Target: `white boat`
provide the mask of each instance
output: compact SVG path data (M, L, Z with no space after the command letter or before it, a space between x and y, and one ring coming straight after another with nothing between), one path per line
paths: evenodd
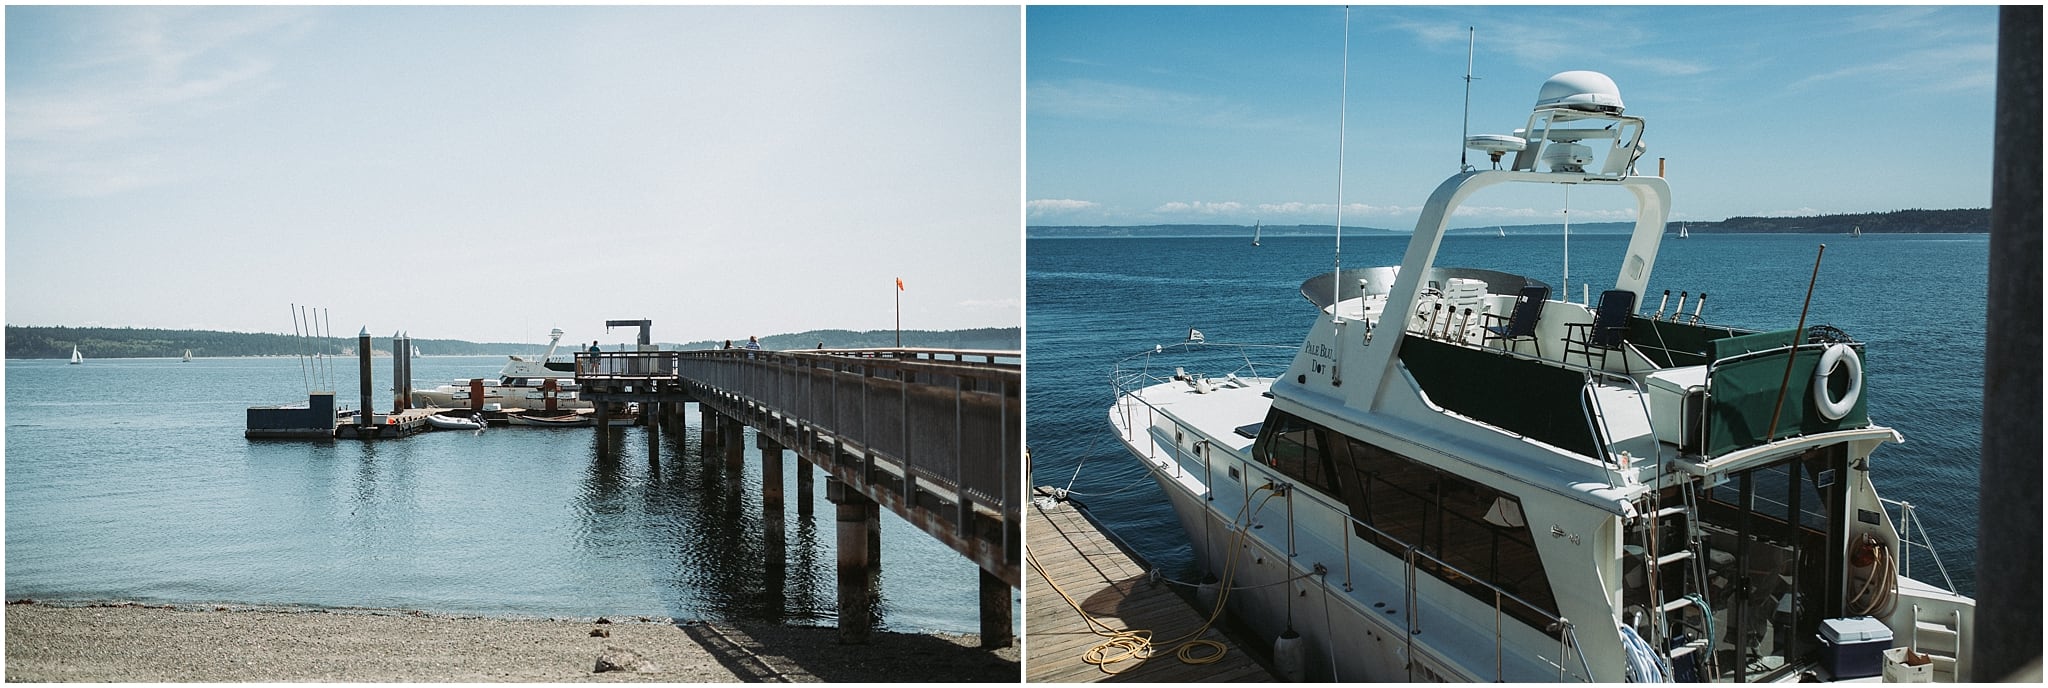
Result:
M1401 265L1318 275L1301 288L1319 312L1302 314L1309 331L1282 374L1213 343L1185 342L1189 371L1202 362L1239 366L1222 376L1186 372L1160 347L1119 364L1108 421L1169 499L1202 568L1220 581L1228 611L1275 646L1275 665L1292 678L1346 681L1686 681L1874 680L1879 651L1911 646L1931 656L1934 680L1970 681L1975 602L1943 579L1913 578L1906 547L1933 547L1907 505L1879 498L1869 475L1887 467L1875 450L1903 436L1869 420L1859 343L1832 327L1759 332L1701 324L1696 316L1641 315L1672 200L1665 179L1635 173L1645 120L1624 114L1619 91L1604 74L1566 71L1544 85L1509 168L1459 172L1440 185L1424 207ZM1504 273L1434 265L1450 217L1473 192L1498 185L1571 184L1636 200L1635 228L1608 290L1593 307L1549 298L1547 284ZM1820 635L1838 640L1832 664Z
M183 354L181 362L190 363L193 359L192 354L190 349L186 349Z
M427 417L427 422L434 427L439 429L460 430L483 430L487 425L482 419L467 417L457 417L439 414L434 414Z
M1689 238L1689 225L1683 224L1676 237L1681 239Z
M1504 227L1497 227L1498 235L1501 238L1505 238Z
M592 405L579 397L573 360L557 361L553 357L564 332L553 329L547 351L536 361L517 356L508 356L509 361L499 372L496 379L483 379L481 392L483 404L498 404L505 409L546 409L549 394L554 395L556 409L565 410L589 409ZM473 405L473 391L469 379L460 379L444 385L413 392L413 404L422 407L467 408ZM546 389L551 382L555 390Z
M594 418L590 414L566 413L551 416L531 415L530 414L511 414L506 417L510 425L541 427L588 427L594 425Z
M1260 233L1263 222L1255 221L1255 232L1252 241L1252 245L1256 247L1260 245Z
M82 356L78 349L77 349L75 345L69 360L69 364L81 364L83 360Z
M1856 226L1852 229L1852 233L1849 235L1853 238L1861 236L1860 226Z

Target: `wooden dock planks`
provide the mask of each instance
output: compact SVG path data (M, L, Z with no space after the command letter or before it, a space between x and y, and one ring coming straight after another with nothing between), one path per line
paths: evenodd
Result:
M1173 654L1179 643L1167 643L1200 628L1204 619L1167 586L1150 584L1145 570L1108 539L1073 504L1039 499L1027 511L1027 553L1044 572L1091 615L1113 629L1151 629L1160 655L1144 660L1131 659L1110 665L1111 674L1082 660L1083 653L1107 639L1091 631L1089 624L1037 571L1027 571L1025 660L1026 682L1194 682L1273 681L1277 679L1216 629L1209 629L1201 636L1229 647L1219 662L1202 665L1186 664Z

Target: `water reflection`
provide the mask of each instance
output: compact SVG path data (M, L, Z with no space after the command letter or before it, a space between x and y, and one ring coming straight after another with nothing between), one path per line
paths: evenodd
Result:
M700 426L671 423L650 446L647 427L615 428L603 447L593 434L588 450L588 463L577 498L578 546L593 557L633 556L621 548L643 547L652 581L671 617L687 620L742 620L819 625L835 619L836 590L826 587L832 572L819 570L833 560L818 535L813 509L795 509L789 498L773 515L764 512L759 454L750 431L744 434L745 462L737 468L726 464L725 450L712 441L709 452ZM783 451L784 479L793 474L796 456Z

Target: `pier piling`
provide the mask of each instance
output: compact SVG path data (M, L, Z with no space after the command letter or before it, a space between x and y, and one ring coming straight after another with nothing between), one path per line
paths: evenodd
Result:
M649 407L645 407L644 420L647 439L647 455L650 462L658 461L660 441L662 427L662 416L659 403L655 403Z
M736 475L743 469L744 459L744 432L745 426L739 418L726 417L721 420L721 447L724 452L727 467Z
M990 649L1010 646L1014 641L1011 587L999 577L984 569L977 569L979 581L979 609L981 647Z
M374 425L374 408L372 392L371 338L365 325L359 334L357 349L359 361L359 389L361 402L357 426L368 427Z
M838 618L839 640L840 644L867 644L874 621L874 591L879 575L879 505L836 478L827 478L827 495L837 506L838 592Z
M814 489L813 466L809 461L800 459L796 463L797 511L800 516L808 516L813 514Z
M757 434L756 441L762 460L762 497L765 516L779 528L784 506L783 464L783 447L773 439L765 435Z

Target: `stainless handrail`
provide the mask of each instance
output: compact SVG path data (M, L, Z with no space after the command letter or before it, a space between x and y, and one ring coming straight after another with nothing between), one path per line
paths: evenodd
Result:
M1927 550L1928 554L1935 562L1948 591L1955 592L1957 588L1934 546L1925 526L1917 518L1915 507L1908 502L1901 500L1894 500L1880 496L1879 501L1884 504L1898 506L1901 512L1899 540L1905 544L1900 554L1900 568L1902 573L1910 578L1912 574L1910 553L1912 546L1917 545ZM1912 536L1916 526L1922 540L1914 540Z

